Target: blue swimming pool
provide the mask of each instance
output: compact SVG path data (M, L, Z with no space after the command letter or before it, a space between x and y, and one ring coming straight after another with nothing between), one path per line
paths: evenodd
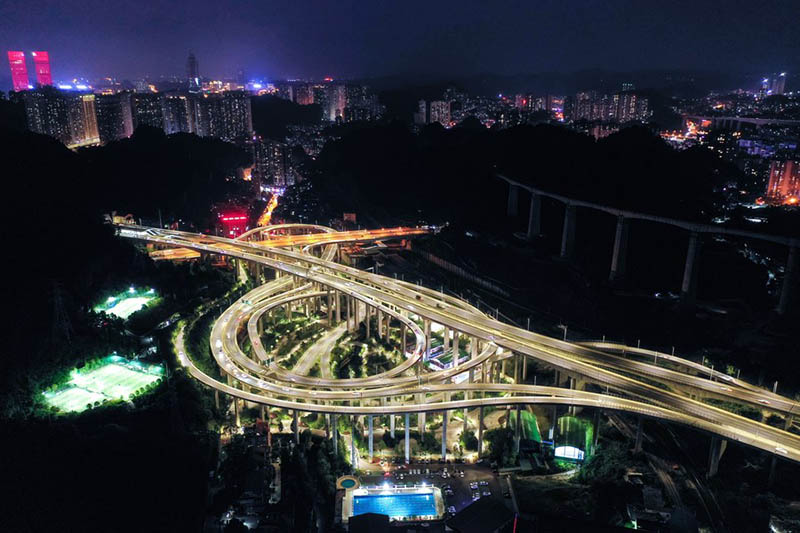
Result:
M437 514L435 501L433 493L423 494L383 494L360 496L353 496L353 515L358 515L366 513L374 513L383 514L393 517L401 517L411 519L423 516L432 516Z

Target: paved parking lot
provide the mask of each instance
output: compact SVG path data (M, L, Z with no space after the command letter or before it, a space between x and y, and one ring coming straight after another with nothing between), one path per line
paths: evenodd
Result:
M424 482L441 488L446 509L453 507L456 513L473 502L475 498L496 498L501 501L505 500L503 492L507 490L507 485L498 478L487 465L457 464L441 464L433 462L429 464L412 463L405 467L390 466L388 471L383 475L362 476L362 483L366 485L378 485L385 482L397 484L419 484ZM446 478L443 474L446 468L447 473Z

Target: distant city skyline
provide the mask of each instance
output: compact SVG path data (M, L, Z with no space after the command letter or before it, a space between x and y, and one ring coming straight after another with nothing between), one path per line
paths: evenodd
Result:
M125 79L185 75L187 55L194 51L204 74L214 77L236 77L239 71L270 79L335 77L356 78L404 74L464 76L487 72L503 75L532 72L567 72L585 68L611 68L624 71L645 68L682 68L764 72L795 70L800 46L791 22L798 16L796 1L778 1L762 4L738 3L721 8L709 0L648 4L624 0L602 4L589 0L566 6L550 1L521 4L506 1L492 6L493 15L488 17L482 3L472 1L427 3L330 3L314 0L298 5L268 6L259 3L233 5L203 0L188 5L176 4L168 10L147 2L121 16L118 4L96 1L45 1L32 6L26 2L7 6L0 21L0 45L5 50L50 50L54 78L114 76Z

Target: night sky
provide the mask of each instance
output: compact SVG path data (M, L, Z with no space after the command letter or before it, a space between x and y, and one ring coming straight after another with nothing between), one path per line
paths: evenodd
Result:
M55 79L109 75L130 79L145 76L184 75L187 53L194 50L203 76L233 76L240 67L249 75L273 79L301 77L371 77L389 75L426 75L457 76L488 72L507 74L599 68L622 71L649 68L681 68L768 72L792 68L800 62L799 0L633 0L423 1L355 0L244 1L194 0L190 2L145 0L125 2L102 0L5 1L0 3L0 44L3 50L49 50ZM10 77L5 62L1 80Z

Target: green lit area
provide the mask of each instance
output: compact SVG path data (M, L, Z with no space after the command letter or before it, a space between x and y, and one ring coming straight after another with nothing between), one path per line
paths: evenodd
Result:
M593 447L594 427L590 421L572 416L561 416L558 421L558 438L557 455L558 457L558 448L562 447L581 451L580 458L569 455L567 458L573 459L584 460L593 454Z
M112 355L102 360L99 366L88 370L73 370L67 383L55 390L44 393L46 403L64 412L80 412L95 404L110 400L121 399L129 399L137 395L140 390L147 386L160 380L163 375L163 367L156 365L149 365L134 361L129 361L121 357Z
M102 312L122 318L126 319L135 312L141 309L152 301L158 297L154 289L150 288L137 289L131 286L128 290L109 297L104 303L94 307L94 312Z

